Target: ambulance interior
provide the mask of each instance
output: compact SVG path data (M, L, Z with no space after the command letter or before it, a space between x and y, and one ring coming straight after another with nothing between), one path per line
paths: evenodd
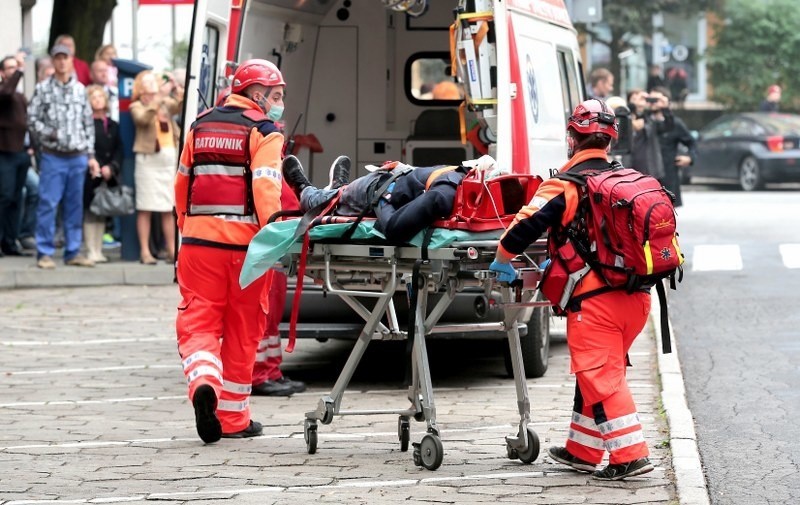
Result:
M287 83L284 118L286 134L296 133L295 151L313 183L326 185L330 163L341 154L350 156L354 163L353 178L364 174L364 164L379 164L387 160L401 160L418 166L457 163L475 156L472 147L461 143L458 109L463 93L462 87L450 73L449 27L454 18L455 1L428 2L424 14L416 18L387 8L381 0L249 0L246 4L238 61L261 57L277 63ZM219 45L224 43L222 29L214 27L213 16L207 25L204 43L209 45L209 58L224 57ZM211 97L224 88L224 77L212 78ZM209 61L209 68L217 70L221 65Z

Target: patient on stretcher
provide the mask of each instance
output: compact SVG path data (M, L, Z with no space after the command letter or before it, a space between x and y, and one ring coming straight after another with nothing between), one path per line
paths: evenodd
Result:
M494 160L488 156L464 162L458 166L413 167L399 162L387 162L382 167L367 166L370 173L349 182L351 162L347 156L341 156L335 160L331 170L331 185L327 188L318 188L313 186L306 176L298 159L289 155L283 162L283 177L298 197L302 212L322 213L330 206L330 212L342 216L376 217L375 228L382 233L390 243L405 243L437 220L447 218L451 215L458 187L464 178L473 168L486 171L486 179L509 172L496 169Z

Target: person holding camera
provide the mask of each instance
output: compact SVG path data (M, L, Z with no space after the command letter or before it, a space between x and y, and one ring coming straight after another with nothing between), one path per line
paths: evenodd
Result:
M658 181L675 196L674 206L677 207L682 205L681 188L681 171L692 165L696 155L696 141L686 125L681 118L672 115L673 127L660 132L659 139L664 167L664 176ZM666 98L668 107L666 111L670 111L670 93L668 89L657 86L654 90Z
M645 174L651 175L658 179L662 179L665 174L664 164L659 139L659 135L672 129L674 124L673 117L669 109L669 100L662 94L657 92L649 93L639 89L629 91L627 98L629 105L632 129L631 162L631 167Z

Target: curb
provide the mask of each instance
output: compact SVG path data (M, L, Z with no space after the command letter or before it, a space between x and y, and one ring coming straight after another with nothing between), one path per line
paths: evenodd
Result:
M37 269L35 265L6 269L0 268L0 290L28 288L56 288L94 286L134 285L162 285L173 284L174 271L172 266L167 264L161 264L153 266L128 262L124 263L102 264L92 268L70 267L63 267L52 270Z
M694 421L686 400L684 382L671 323L670 327L672 354L662 354L661 349L662 336L660 322L660 304L657 296L652 296L651 320L656 339L659 373L662 385L661 398L667 417L670 433L670 445L678 497L680 505L710 505L710 500L697 445Z

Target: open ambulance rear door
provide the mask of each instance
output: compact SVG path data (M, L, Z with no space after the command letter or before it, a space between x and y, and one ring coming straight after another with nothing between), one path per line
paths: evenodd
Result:
M198 113L214 105L222 86L221 73L225 66L225 62L234 59L239 37L238 23L245 0L195 0L191 29L184 102L182 117L182 130L186 131L189 125L193 123Z

